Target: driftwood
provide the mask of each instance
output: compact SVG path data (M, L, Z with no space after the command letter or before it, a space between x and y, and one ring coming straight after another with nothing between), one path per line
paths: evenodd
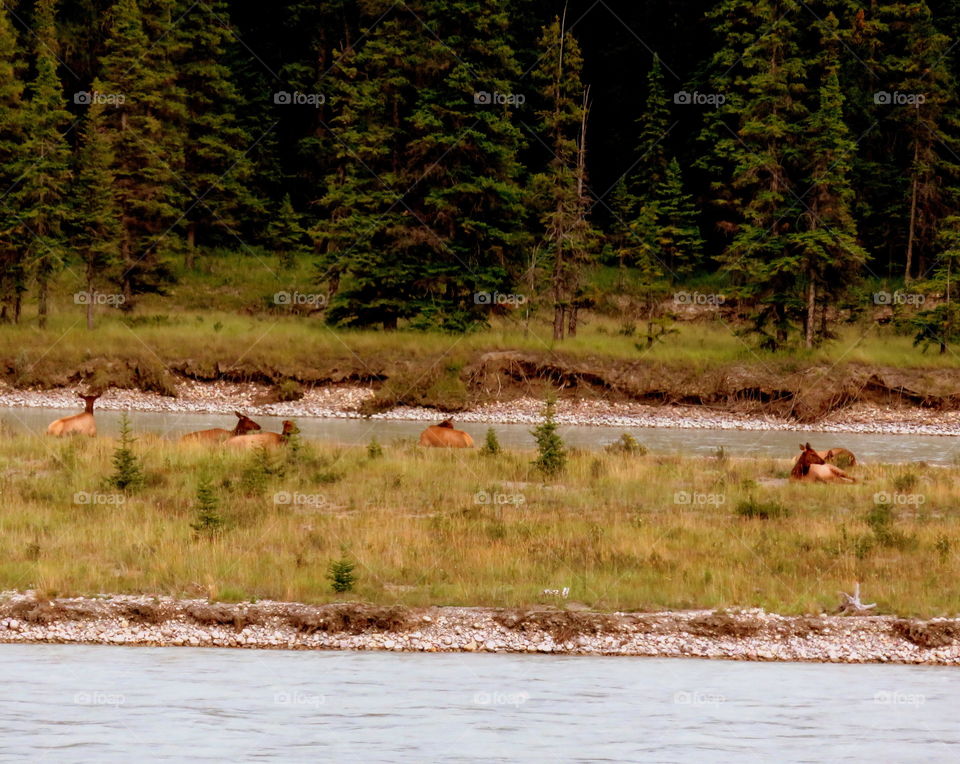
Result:
M862 603L860 597L860 587L859 582L855 582L854 592L852 595L842 592L839 593L843 599L836 612L837 615L856 614L862 614L876 607L876 603L866 604Z

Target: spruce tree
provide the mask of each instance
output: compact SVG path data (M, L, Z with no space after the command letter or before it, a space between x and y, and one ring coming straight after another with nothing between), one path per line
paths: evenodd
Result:
M637 121L639 140L637 148L637 162L631 174L632 181L631 190L643 203L650 200L656 194L657 190L667 179L667 174L670 162L666 142L671 122L669 105L659 56L654 53L652 65L647 75L647 95L643 110Z
M36 75L29 88L30 100L26 115L29 122L29 130L21 150L27 160L19 187L14 195L19 214L17 229L24 253L37 283L38 295L38 325L45 329L49 310L48 296L51 280L62 267L67 256L64 229L69 213L68 194L71 172L69 147L64 135L73 120L65 108L62 85L57 72L59 47L55 28L56 0L38 0L34 15L35 63Z
M168 258L178 248L175 228L180 218L184 193L176 172L182 165L182 98L175 88L175 74L166 59L165 47L148 38L139 4L133 0L118 0L108 15L108 30L101 59L102 77L94 81L93 90L117 99L104 110L103 119L112 154L117 203L123 228L119 244L121 261L116 280L125 298L124 307L131 310L135 294L162 293L172 278ZM158 0L150 6L153 34L162 34L167 24L168 9Z
M19 225L17 191L28 158L22 149L27 119L23 95L24 87L20 75L22 64L19 54L18 39L10 18L10 12L5 5L0 11L0 183L10 196L0 208L0 301L0 321L19 321L22 296L27 287L26 265L17 229Z
M105 106L93 103L87 113L78 155L74 189L74 209L71 222L73 231L72 243L83 267L87 295L86 306L86 323L88 331L94 328L94 295L99 285L115 278L114 272L119 262L122 228L114 189L113 160L110 141L105 131L103 113Z
M293 206L289 194L285 194L283 199L267 230L267 236L278 256L280 263L280 267L286 270L292 269L296 265L297 256L306 250L306 232L300 222L300 217Z
M684 191L679 162L674 157L667 166L663 179L654 190L654 237L658 260L664 264L668 272L673 275L687 275L698 265L702 255L703 244L698 223L698 215L691 196Z
M593 245L593 232L587 220L585 145L588 93L581 80L582 57L577 39L564 27L565 20L556 17L543 31L540 41L542 56L533 73L534 82L540 87L540 107L537 112L539 133L552 154L546 170L534 176L533 186L541 213L540 220L543 230L544 245L552 260L551 287L553 302L553 338L560 341L576 325L577 301L582 286L584 269L590 258Z

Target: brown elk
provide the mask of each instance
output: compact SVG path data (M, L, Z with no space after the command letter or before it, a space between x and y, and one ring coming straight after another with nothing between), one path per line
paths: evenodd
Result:
M61 418L51 423L47 429L47 433L54 436L75 435L86 435L91 437L96 436L97 430L93 412L95 402L101 394L91 395L78 394L85 402L85 409L82 413Z
M291 420L284 420L282 432L278 434L272 432L233 436L226 440L225 445L233 449L253 449L261 447L268 448L278 447L286 444L292 435L299 431Z
M808 482L827 482L856 483L855 479L836 466L826 463L819 453L812 449L809 443L799 445L801 452L795 463L790 476L792 480Z
M473 447L474 443L472 437L466 432L454 429L452 421L448 419L437 425L433 425L424 430L418 442L422 446L460 448Z
M180 438L181 442L188 441L221 442L235 436L242 436L248 433L261 430L260 425L244 415L235 411L234 414L238 417L238 421L235 427L232 431L221 428L216 428L193 432L184 435Z

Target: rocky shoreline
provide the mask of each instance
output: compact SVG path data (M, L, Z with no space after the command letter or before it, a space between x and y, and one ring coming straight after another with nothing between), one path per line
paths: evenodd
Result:
M30 593L7 592L0 596L0 643L44 643L314 650L380 650L398 652L469 652L706 658L735 660L960 665L960 619L908 620L887 616L781 616L760 610L641 613L597 613L574 609L542 608L525 610L454 607L407 608L345 603L317 606L266 601L242 604L210 603L206 601L123 595L47 600Z
M697 429L811 431L960 436L960 411L942 411L911 406L881 406L857 404L833 411L817 423L803 423L778 417L753 415L689 405L651 405L625 401L610 401L599 399L561 399L557 406L557 420L564 425L619 427L658 427ZM111 389L96 403L99 409L162 413L206 413L229 414L238 408L250 416L303 417L354 419L366 418L359 410L364 401L374 395L373 388L356 385L336 385L309 389L300 400L292 402L269 402L269 387L250 383L213 383L187 382L180 385L177 398L127 389ZM453 416L459 422L499 424L533 424L540 420L543 402L532 397L481 405ZM0 386L0 407L76 409L78 388L62 388L54 390L22 390ZM447 415L430 408L400 407L368 417L375 420L435 421Z

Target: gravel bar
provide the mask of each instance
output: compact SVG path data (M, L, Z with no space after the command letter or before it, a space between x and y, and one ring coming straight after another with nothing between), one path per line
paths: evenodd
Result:
M938 411L909 406L883 407L861 404L835 411L819 422L808 424L771 416L757 416L713 409L704 406L650 405L626 401L586 400L559 400L557 407L557 419L560 424L625 428L638 427L662 427L688 429L815 431L960 436L960 411ZM166 413L208 413L229 414L239 409L249 416L305 417L359 419L365 417L357 410L365 400L374 395L373 388L353 385L338 385L309 389L300 401L285 403L263 403L271 391L268 387L251 383L214 383L184 382L179 385L177 398L133 390L110 389L97 403L98 409ZM483 405L452 415L459 422L499 424L532 424L540 421L543 403L537 399L523 398ZM78 388L62 388L54 390L22 390L0 386L0 407L63 408L76 410ZM430 408L400 407L369 417L378 420L434 421L449 416Z
M711 658L737 660L960 665L960 619L937 619L924 622L885 616L781 616L760 610L598 614L589 611L539 607L527 610L449 607L413 608L375 606L349 602L317 606L266 601L238 604L127 595L103 595L87 598L37 599L32 592L7 592L0 595L0 643L37 643L321 650L381 650L399 652L472 652Z

